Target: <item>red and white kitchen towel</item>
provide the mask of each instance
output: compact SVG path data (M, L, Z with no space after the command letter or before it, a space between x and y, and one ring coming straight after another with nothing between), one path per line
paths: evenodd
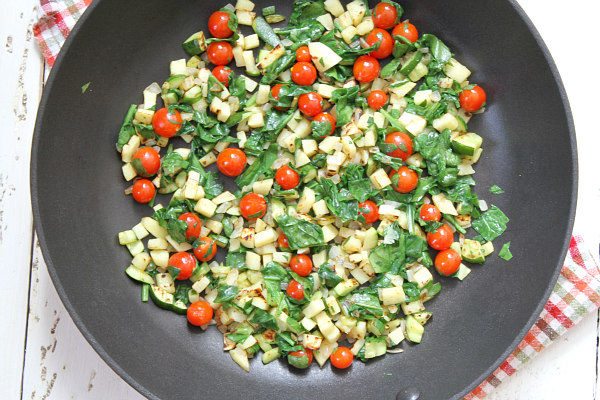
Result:
M584 316L600 307L600 272L593 257L586 249L582 237L574 236L571 240L568 253L555 288L538 320L512 354L503 362L499 368L465 398L469 400L481 400L504 380L515 373L517 369L580 321ZM47 64L51 67L54 63L62 45L75 24L92 0L41 0L41 16L33 31Z

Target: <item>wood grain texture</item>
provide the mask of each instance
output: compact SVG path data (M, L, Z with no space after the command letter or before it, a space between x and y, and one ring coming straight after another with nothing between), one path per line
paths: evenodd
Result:
M0 17L1 66L0 82L10 95L0 97L0 117L9 122L7 129L2 132L3 144L0 148L0 266L15 265L15 275L0 284L0 293L10 302L2 316L0 350L0 399L18 399L22 387L22 399L56 400L71 399L139 399L143 398L117 376L98 356L76 328L63 306L50 280L38 246L32 246L31 220L28 189L30 140L42 79L43 65L29 33L36 0L21 0L17 2L7 2ZM587 52L588 44L584 40L576 41L562 29L558 29L558 9L561 21L577 21L579 37L593 37L599 33L595 18L600 8L597 3L590 0L572 0L567 8L556 0L521 0L520 4L530 16L547 43L561 72L574 112L577 131L580 162L580 184L578 214L575 229L586 237L588 244L597 248L600 238L600 224L586 216L597 215L596 208L600 198L600 182L597 177L596 154L599 144L595 101L589 91L589 76L582 69L582 58L574 54ZM493 400L538 399L595 399L599 388L597 372L597 340L599 331L596 314L588 317L498 388L489 398ZM26 326L28 293L30 297L28 321ZM26 333L26 352L23 372L24 345ZM31 283L29 278L31 261Z
M0 397L10 399L18 398L20 393L26 330L32 232L32 218L30 209L29 180L29 157L32 131L41 90L41 75L43 66L31 33L31 27L36 16L35 0L24 0L16 2L3 2L0 27L0 87L4 88L0 101L0 122L2 120L0 154L0 265L7 276L0 281L0 295L9 302L1 313L0 334L0 369L2 376L0 380Z

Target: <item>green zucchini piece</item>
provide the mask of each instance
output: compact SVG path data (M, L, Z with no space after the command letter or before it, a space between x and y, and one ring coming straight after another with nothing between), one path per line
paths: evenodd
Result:
M414 343L420 343L424 332L424 327L420 324L418 320L411 315L406 317L406 338Z
M400 72L401 73L406 76L412 72L419 63L423 57L423 53L419 52L421 51L416 51L406 63L401 67Z
M167 292L156 285L151 285L149 293L152 300L158 307L171 311L173 309L174 297L173 295Z
M258 15L253 22L252 26L254 30L258 35L261 40L270 45L274 47L281 43L280 39L273 29L266 20L262 17Z
M206 45L204 33L202 31L195 33L186 40L182 45L183 48L186 53L191 56L198 55L202 53L206 50Z
M385 341L367 341L364 346L365 352L365 358L368 359L378 357L386 354L387 346Z
M184 93L182 100L182 102L189 104L193 104L197 102L202 99L202 91L201 87L196 85L197 86L194 86Z
M453 148L456 152L460 154L469 156L473 156L476 151L481 147L483 141L482 137L475 133L465 133L454 138L451 143Z
M485 257L483 251L481 243L477 241L469 239L465 239L463 244L461 247L461 255L462 259L468 262L481 264L485 261Z
M178 300L172 304L171 309L173 311L181 315L186 315L187 313L187 308L186 304L181 301L182 300Z
M266 17L270 15L274 15L276 11L275 6L267 6L269 7L264 7L262 10L262 14L265 18Z
M285 20L285 16L278 14L273 14L275 15L270 15L265 17L266 21L270 24L280 23L281 22Z
M154 284L154 280L150 275L143 271L131 265L125 271L126 274L132 279L141 283Z

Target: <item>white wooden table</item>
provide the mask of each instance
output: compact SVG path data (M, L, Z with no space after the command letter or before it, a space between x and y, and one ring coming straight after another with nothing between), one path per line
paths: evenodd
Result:
M46 69L30 30L37 15L37 0L3 1L3 10L0 16L0 86L4 92L0 99L1 142L0 149L0 265L5 275L0 281L0 294L5 303L0 320L0 399L58 400L71 399L142 399L140 395L116 375L97 355L76 328L61 302L50 280L32 228L29 187L29 166L31 138ZM600 32L596 18L600 9L597 0L572 0L567 3L556 0L520 0L521 5L530 16L549 46L561 73L572 105L578 134L580 169L580 190L576 231L584 235L597 257L600 229L597 207L600 202L600 180L597 176L597 152L600 145L598 124L597 91L591 92L597 84L592 68L598 65L600 59L588 60L595 45L594 40ZM597 369L599 316L594 312L500 387L489 398L495 400L524 399L595 399L599 387Z

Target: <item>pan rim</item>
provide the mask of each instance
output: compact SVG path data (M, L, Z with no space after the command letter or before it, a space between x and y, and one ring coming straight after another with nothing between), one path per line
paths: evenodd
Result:
M33 134L30 167L30 188L34 225L44 260L48 268L48 273L57 292L67 311L78 329L102 360L126 382L143 396L150 399L161 400L126 371L113 359L109 353L96 339L81 319L70 300L63 286L53 262L48 249L40 211L40 198L38 194L38 182L37 165L43 116L50 97L56 76L71 45L95 9L103 0L95 0L84 12L63 45L46 82L39 105ZM568 131L572 165L570 209L568 214L568 222L560 259L556 266L549 285L530 318L504 352L483 372L460 392L453 396L452 399L461 399L474 389L497 369L500 365L514 350L537 320L543 308L551 294L557 281L569 248L576 213L579 175L577 144L575 126L569 100L560 74L552 56L542 37L531 20L516 0L506 0L513 8L535 40L547 63L559 93L565 114Z

